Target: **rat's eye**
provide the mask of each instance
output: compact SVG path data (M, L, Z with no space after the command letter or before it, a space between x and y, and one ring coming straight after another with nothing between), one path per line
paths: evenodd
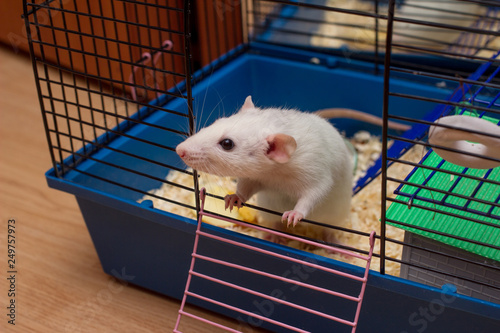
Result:
M231 139L224 139L220 141L219 144L223 149L228 151L234 148L235 144L234 143Z

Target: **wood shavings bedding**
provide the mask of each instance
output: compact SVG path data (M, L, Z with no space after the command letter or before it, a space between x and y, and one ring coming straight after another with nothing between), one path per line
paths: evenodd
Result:
M356 230L367 232L374 230L380 235L380 227L381 177L379 176L352 198L351 212L347 227ZM369 167L379 157L381 150L381 143L379 138L361 130L350 141L358 153L357 169L355 171L355 181L364 175ZM224 201L207 196L205 205L205 209L222 215L252 223L258 223L258 212L247 207L236 209L231 212L224 210ZM209 193L223 197L236 191L236 181L228 177L220 177L201 173L199 179L200 188L205 187ZM193 192L184 190L164 183L160 188L151 190L150 193L160 197L171 198L193 207L195 206L195 200ZM196 211L170 202L146 195L139 201L152 200L155 208L163 210L192 219L196 219ZM358 259L340 256L320 248L316 248L300 242L287 240L284 245L354 264L364 266L365 262ZM369 246L367 237L345 232L334 231L335 238L342 244L367 251ZM204 222L259 238L266 238L267 234L246 227L242 227L226 222L205 217ZM171 171L167 177L167 181L192 188L193 180L191 175L176 171ZM292 230L302 235L316 239L322 239L323 236L317 228L310 228L307 223L300 223ZM401 164L397 164L388 168L392 177L402 179L411 171L411 167ZM401 259L402 247L394 243L386 242L386 253L388 257ZM387 237L401 241L403 240L404 232L400 229L387 226ZM390 261L386 261L386 273L399 276L400 265ZM422 155L422 151L416 152L414 148L404 156L407 160L418 161ZM388 195L392 195L398 184L388 183ZM377 270L379 266L379 259L374 257L372 261L372 269ZM377 240L374 253L379 253L380 244ZM255 201L252 197L248 203L255 205Z
M347 15L343 12L331 11L323 11L320 25L310 42L312 45L333 48L340 48L347 45L351 50L373 50L375 42L375 19L358 15ZM412 19L418 21L423 21L427 18L431 20L437 18L440 24L447 24L452 26L471 27L478 18L486 13L487 7L472 3L456 3L439 1L406 0L396 7L396 18ZM438 28L422 25L403 22L395 22L393 41L395 43L442 50L448 47L449 43L458 39L461 32L458 30ZM356 0L326 0L325 6L374 14L375 10L374 1ZM378 39L380 45L384 45L386 36L386 20L379 20L379 28ZM380 4L379 13L384 14L387 10L387 4ZM404 52L396 48L393 52ZM319 11L314 11L317 17Z

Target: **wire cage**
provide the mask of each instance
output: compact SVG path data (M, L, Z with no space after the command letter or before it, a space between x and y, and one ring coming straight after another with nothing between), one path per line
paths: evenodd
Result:
M412 127L413 135L405 137L388 134L384 139L394 140L394 145L409 143L422 152L420 161L413 161L403 158L395 158L387 154L384 163L395 167L406 165L414 167L405 178L392 176L387 168L383 168L383 192L386 206L390 206L382 220L405 231L402 260L401 276L430 285L439 286L449 283L455 285L459 293L498 303L500 299L498 279L499 270L498 207L499 200L498 153L491 154L486 150L478 151L470 150L467 145L449 145L450 141L466 143L468 132L483 135L491 142L490 151L498 151L499 121L497 76L498 70L498 49L493 36L488 36L484 31L498 31L495 21L498 9L494 7L481 8L485 16L473 20L469 31L460 32L454 43L437 52L421 46L407 45L397 42L387 44L387 54L399 49L424 56L428 54L445 55L448 60L467 59L476 63L477 69L471 72L451 71L434 72L427 69L411 72L414 77L439 77L446 84L458 85L445 101L435 101L439 104L424 119L416 119L411 116L401 118L393 114L387 103L384 110L389 118L416 122ZM397 99L423 100L427 97L414 94L399 94L389 87L391 78L399 73L409 73L408 69L392 63L391 57L386 57L386 100ZM442 123L445 119L465 120L466 125L455 122L441 125L441 130L463 129L456 137L434 142L435 123ZM388 196L386 190L389 183L398 184L393 197ZM478 137L469 142L470 147L481 146L482 139ZM396 37L398 16L396 9L394 25L389 25ZM382 242L395 243L399 241L386 238ZM490 131L488 126L490 122L495 125ZM395 257L383 259L395 260ZM477 160L475 164L469 160Z
M426 329L433 331L500 331L500 184L498 162L499 84L500 14L498 1L268 0L184 0L116 0L100 1L24 0L24 14L37 89L53 166L46 175L49 186L75 194L105 273L124 267L136 277L134 283L169 296L183 299L199 217L203 217L202 231L281 255L312 261L325 268L362 275L366 263L323 249L328 245L363 257L370 252L372 232L376 232L371 269L357 327L361 332L384 326L388 331ZM235 189L235 179L213 177L186 168L174 148L188 136L222 116L236 112L250 94L258 106L294 108L307 112L335 107L359 110L382 118L380 125L368 124L355 119L330 119L344 135L356 158L351 215L346 228L304 220L291 233L297 241L276 240L252 229L263 209L251 201L238 211L225 212L223 197ZM269 294L276 290L286 292L283 298L338 309L340 317L353 309L338 300L319 299L300 288L292 288L287 284L263 283L238 271L216 268L217 274L231 277L229 284L245 280L245 287ZM244 250L231 250L222 242L212 242L208 250L216 254L231 253L238 262L242 257L282 276L290 272L290 263ZM275 322L292 318L303 331L348 330L304 315L291 316L281 304L273 303L273 311L264 316ZM188 302L237 318L246 327L288 331L269 322L240 317L234 311L190 297ZM481 143L482 150L471 153L444 145L436 133L444 129L462 143ZM339 288L353 289L349 283L317 273L306 276L324 286L326 279ZM334 234L337 242L333 244L309 227L318 226ZM197 281L193 288L218 294L210 282ZM204 210L200 210L200 187L207 189ZM466 157L478 163L473 167L456 164ZM456 118L472 127L441 122ZM389 120L405 125L405 130L391 128ZM254 296L241 297L241 301L256 305ZM432 312L432 321L418 310L423 308ZM211 265L201 266L202 273L215 270ZM262 314L256 306L247 313ZM229 298L242 296L236 290Z

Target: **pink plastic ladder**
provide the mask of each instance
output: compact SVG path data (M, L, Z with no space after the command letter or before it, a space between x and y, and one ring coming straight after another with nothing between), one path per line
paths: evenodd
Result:
M179 326L183 315L230 332L241 332L185 311L186 300L188 296L197 298L239 313L283 327L296 332L307 332L302 329L237 307L197 293L190 291L190 286L193 275L200 278L256 296L306 312L344 324L352 327L352 333L356 330L369 271L374 246L375 232L371 233L369 240L370 246L369 254L365 256L331 246L307 240L277 231L271 230L255 225L248 225L235 220L221 217L204 211L205 195L204 187L200 193L201 203L190 269L176 324L173 332L179 332ZM319 247L347 256L358 258L367 261L363 276L353 275L304 260L291 257L229 239L201 230L203 216L215 218L258 230L278 236L283 237ZM361 284L359 295L353 296L274 274L212 257L198 253L198 245L201 236L213 239L229 244L262 253L294 263L298 263L319 270L357 281ZM344 319L275 297L202 273L195 270L195 264L197 260L201 260L267 277L268 278L293 284L352 301L357 303L356 312L353 321Z

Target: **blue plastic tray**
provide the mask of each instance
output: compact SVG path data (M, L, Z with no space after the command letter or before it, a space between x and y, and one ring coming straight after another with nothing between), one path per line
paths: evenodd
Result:
M108 149L102 148L63 177L58 179L52 169L46 175L49 186L75 195L105 272L123 278L129 282L172 297L181 298L186 280L197 222L135 202L147 191L162 185L161 180L169 173L169 168ZM311 111L329 107L348 107L380 115L382 108L382 77L370 73L371 65L302 52L285 60L278 58L282 49L257 48L224 66L196 85L193 91L198 124L209 123L223 114L230 114L239 108L247 95L252 95L257 106L280 106L293 107ZM387 332L412 331L425 326L428 332L500 332L500 306L392 277L372 272L368 283L357 332ZM117 137L107 146L175 167L184 167L174 151L146 143L151 142L174 147L184 139L179 135L145 125L135 125L127 133L128 137ZM218 271L231 279L268 292L278 289L289 299L299 297L319 306L349 311L340 301L331 298L323 300L301 288L292 290L289 285L265 285L241 272L228 270ZM354 273L359 272L361 268L207 225L220 234L283 253L310 258L330 267ZM214 241L203 245L212 251L235 258L243 258L264 266L273 268L277 274L284 274L294 268L277 260L243 250L236 252ZM391 80L392 91L407 92L444 99L452 90L439 88L432 81L413 83L402 77ZM312 332L343 331L344 327L327 327L325 321L296 315L275 304L272 315L278 318L288 317ZM391 107L402 115L423 116L436 106L431 103L393 99ZM187 129L186 119L157 110L145 120L150 123L178 130ZM379 128L348 120L335 120L336 127L350 135L361 128L380 133ZM200 301L196 304L237 318L246 327L262 326L269 329L273 328ZM323 282L321 274L312 272L307 276L321 283L342 286L347 293L352 287L340 278ZM165 107L182 113L187 113L185 100L171 100ZM260 312L259 300L242 298L240 303L249 305L251 311ZM213 293L227 293L227 297L240 297L236 292L214 289ZM304 62L316 55L325 66ZM421 314L420 309L431 311L432 321ZM214 288L210 285L198 284L199 288Z

